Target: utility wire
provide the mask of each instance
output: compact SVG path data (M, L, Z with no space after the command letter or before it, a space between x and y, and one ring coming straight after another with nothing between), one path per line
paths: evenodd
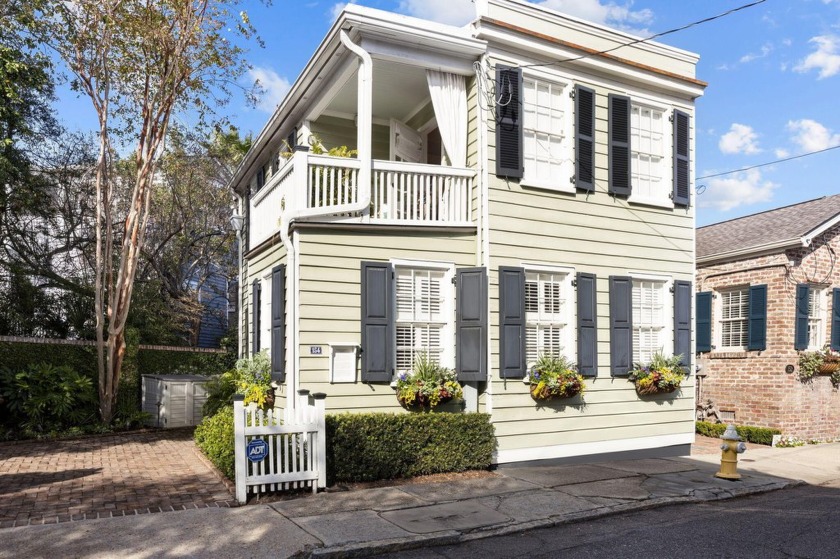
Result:
M766 2L766 0L756 0L756 1L733 8L722 13L689 23L685 25L652 35L648 37L634 40L627 43L623 43L611 48L574 57L556 61L544 63L538 63L527 65L522 65L518 67L524 68L548 66L579 60L590 57L609 53L625 47L647 42L657 38L688 29L692 27L713 21Z
M767 166L798 159L822 153L840 148L840 145L830 147L819 150L779 159L772 161L736 169L718 173L698 177L694 180L700 180L717 177Z

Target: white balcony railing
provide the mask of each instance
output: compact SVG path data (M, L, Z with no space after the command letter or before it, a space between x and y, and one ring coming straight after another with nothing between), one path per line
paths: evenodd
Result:
M371 201L368 215L340 213L339 208L358 202L360 161L356 159L334 157L297 152L267 183L251 200L251 210L249 246L255 247L279 230L280 211L284 204L287 209L323 209L323 215L367 220L372 223L385 223L423 225L468 225L472 223L470 198L476 174L474 170L412 163L375 160L372 165ZM329 207L336 207L337 213L329 213Z

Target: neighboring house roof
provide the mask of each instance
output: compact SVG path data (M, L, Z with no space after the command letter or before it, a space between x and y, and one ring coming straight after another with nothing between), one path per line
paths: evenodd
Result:
M699 228L696 235L696 255L698 264L722 260L728 260L765 253L775 252L799 246L809 246L814 237L840 222L840 195L832 195Z

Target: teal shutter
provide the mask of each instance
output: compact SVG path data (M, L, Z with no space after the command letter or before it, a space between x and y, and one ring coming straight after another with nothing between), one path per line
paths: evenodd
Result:
M484 267L478 268L466 268L456 270L456 369L459 381L468 381L479 382L487 380L487 306L488 302L487 273Z
M259 279L255 279L252 284L252 329L253 333L252 338L252 354L257 354L260 350L261 343L260 336L260 325L261 311L260 307L261 303L261 285Z
M696 294L696 352L708 352L712 350L711 321L712 323L712 292L700 292Z
M523 378L526 372L526 331L525 308L525 273L523 268L500 266L499 271L499 314L500 378Z
M690 118L688 114L678 110L674 112L673 133L673 191L672 196L675 206L689 207L690 202Z
M361 262L361 343L362 347L361 362L361 377L363 382L391 382L394 371L394 294L393 269L388 262Z
M609 177L608 192L614 195L629 196L631 192L631 106L629 97L609 94Z
M831 332L830 344L832 349L836 351L840 351L840 288L834 288L832 294L832 309Z
M688 281L678 280L674 282L674 355L681 355L682 359L681 363L686 367L690 367L692 357L691 352L691 330L692 320L691 311L692 283Z
M633 354L632 339L632 281L631 277L610 276L609 280L610 328L610 371L613 376L625 376L633 366L632 359Z
M575 187L580 190L594 192L594 145L595 123L595 94L594 90L578 85L575 89L575 147L576 151L575 162Z
M495 107L496 115L496 175L500 177L515 178L523 178L523 140L521 95L522 87L522 69L503 66L497 66L496 75Z
M597 376L597 305L596 274L579 272L576 277L577 291L577 332L578 344L577 361L579 372L585 376Z
M795 310L795 324L794 347L797 350L804 350L808 348L809 336L808 328L809 308L810 286L805 283L796 285Z
M271 300L271 379L277 382L283 382L285 377L285 277L286 265L282 264L272 269Z
M748 326L748 350L753 351L762 351L766 349L766 326L767 304L767 285L756 285L749 288Z

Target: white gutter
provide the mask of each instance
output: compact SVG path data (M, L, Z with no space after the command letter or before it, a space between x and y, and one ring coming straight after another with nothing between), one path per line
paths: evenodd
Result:
M752 257L774 252L784 249L810 246L811 239L803 237L796 237L785 240L747 248L718 253L696 258L696 264L703 265L724 261L738 260L747 257Z
M323 208L303 208L288 210L284 208L297 208L302 201L287 200L280 213L281 225L280 230L281 238L287 254L287 283L291 288L287 290L287 324L293 325L291 339L286 355L287 390L291 387L287 396L287 407L293 409L297 407L297 390L300 386L299 339L300 335L299 322L299 276L297 252L298 247L291 237L291 229L294 222L309 217L339 213L368 212L371 198L372 151L371 146L372 124L372 59L368 53L350 40L345 31L340 30L340 39L343 45L361 59L358 76L358 106L357 147L359 154L360 168L358 178L358 198L355 203Z

